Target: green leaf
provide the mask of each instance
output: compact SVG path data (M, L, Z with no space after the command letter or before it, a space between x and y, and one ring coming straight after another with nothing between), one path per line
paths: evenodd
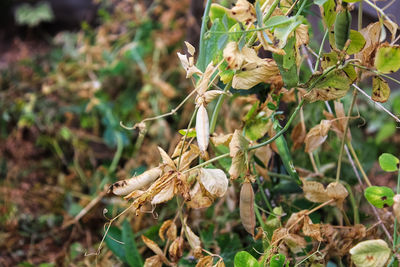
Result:
M113 253L116 256L123 262L127 263L125 256L124 244L120 243L121 239L122 233L121 235L121 230L116 227L110 227L110 228L105 239L105 242L107 246Z
M289 89L296 86L297 86L298 82L297 67L295 63L295 38L293 37L288 40L288 41L285 47L284 46L284 50L286 54L284 55L273 54L273 57L277 64L284 83L288 90Z
M218 48L218 42L222 34L218 33L212 33L215 31L225 31L223 24L219 18L216 18L213 23L210 30L206 35L205 38L205 52L206 50L204 64L206 66L212 61L220 54L222 55L222 50Z
M293 18L289 18L286 16L275 16L270 18L265 22L264 27L267 28L271 28L285 24L290 22L293 21Z
M384 267L391 253L390 249L385 241L380 239L375 240L369 240L358 243L356 246L350 249L351 258L354 263L357 267Z
M261 2L257 1L255 7L256 10L257 24L258 27L263 27L263 19L262 12L260 7L260 3Z
M342 0L343 2L352 3L358 2L362 0Z
M280 48L282 48L286 46L287 40L289 36L302 22L303 18L302 16L294 17L297 19L294 19L290 20L290 22L279 26L280 27L276 27L274 31L274 35L279 41L277 46Z
M349 46L346 52L350 55L357 53L363 49L366 43L366 41L362 34L359 32L354 30L350 30L350 34L349 38L351 41Z
M320 6L321 6L326 2L328 1L326 0L314 0L314 3Z
M389 172L398 171L399 169L399 159L393 155L389 153L383 153L379 158L379 163L381 167L384 171Z
M17 7L15 14L15 19L17 23L18 24L23 25L27 25L31 27L32 27L36 26L42 22L46 22L51 21L53 20L54 16L51 6L46 2L42 2L35 5L37 6L32 6L28 4L23 4Z
M187 131L188 133L187 132L187 137L192 138L192 137L196 137L196 132L195 128L192 128L188 130L186 129L180 129L178 132L183 136L185 136L186 134Z
M222 35L218 40L218 49L223 49L225 46L228 40L229 36L226 34Z
M396 131L396 126L395 122L387 122L389 123L385 123L379 130L376 136L375 142L378 144L382 143L382 142L392 136Z
M135 243L134 236L132 231L131 226L128 220L124 220L123 224L122 235L122 239L124 243L124 250L126 259L128 264L132 267L139 266L143 266L143 261L137 248Z
M378 71L382 73L389 73L396 72L400 67L400 46L396 45L395 46L391 46L386 44L382 44L378 49L376 53L374 66L375 66Z
M272 256L270 263L270 267L283 267L285 262L285 256L281 254L277 254L277 255Z
M378 102L384 103L385 102L389 99L390 93L390 88L388 84L385 80L378 76L375 76L373 79L373 84L372 95L371 97L373 101Z
M368 202L378 208L384 208L382 207L392 206L394 201L393 200L394 194L393 190L387 187L383 186L371 186L365 189L364 195Z
M252 255L245 251L241 251L236 254L234 260L234 267L258 267L260 266L258 262Z
M334 24L336 17L336 4L334 0L329 0L323 4L323 19L327 28L332 28L330 27Z
M236 24L236 20L230 17L228 11L228 9L218 4L214 3L212 4L211 5L210 12L209 14L211 22L214 23L216 19L222 20L223 21L224 20L224 16L226 16L227 28L229 28Z

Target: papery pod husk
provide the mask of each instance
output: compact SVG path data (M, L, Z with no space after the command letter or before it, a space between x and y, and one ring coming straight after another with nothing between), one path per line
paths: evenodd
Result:
M200 105L196 116L196 134L197 138L198 146L201 152L201 153L205 153L207 149L209 142L209 134L210 136L209 127L209 121L207 111L204 105Z
M252 186L250 182L246 181L242 186L240 193L240 215L241 221L243 226L247 232L254 236L254 230L256 223L255 219L254 206L254 192Z

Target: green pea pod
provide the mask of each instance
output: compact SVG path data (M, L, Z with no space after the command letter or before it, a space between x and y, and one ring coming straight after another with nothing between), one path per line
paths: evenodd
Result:
M350 35L350 29L351 25L352 17L349 11L347 9L341 11L337 14L334 26L334 30L335 44L338 49L343 50L344 47Z
M295 48L295 43L296 41L294 37L290 37L292 38L288 39L287 43L284 48L284 50L286 54L285 55L273 54L273 57L277 64L284 83L287 89L289 89L297 86L298 82L297 67L295 60L296 59Z
M294 167L293 161L286 141L283 135L280 135L275 141L278 151L282 160L284 166L288 174L299 184L301 184L300 179ZM274 125L275 130L278 131L282 129L282 128L277 120L275 120Z

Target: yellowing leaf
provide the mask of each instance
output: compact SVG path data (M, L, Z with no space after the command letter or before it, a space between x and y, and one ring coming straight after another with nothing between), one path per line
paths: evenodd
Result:
M296 42L296 46L298 47L302 45L307 45L309 42L308 25L302 24L301 24L296 28L295 32Z
M162 172L161 168L157 167L152 169L151 169L138 176L135 176L129 179L116 182L110 186L109 191L116 195L125 195L139 189L141 189L158 178L162 173Z
M222 145L227 146L229 146L229 144L231 141L233 134L225 134L227 135L221 134L217 135L215 134L210 138L212 143L216 146Z
M327 138L328 132L331 126L332 122L328 120L322 120L319 124L310 129L305 138L305 144L306 144L305 148L305 152L309 153L314 151L323 143L324 143Z
M391 253L390 249L385 241L380 239L375 240L370 240L361 242L357 244L357 245L350 249L351 258L354 263L357 267L384 267Z
M326 193L326 191L324 187L321 183L314 181L309 181L303 180L303 188L304 194L306 199L312 202L321 203L328 201L330 199Z
M200 169L199 180L200 182L208 192L212 195L216 197L220 197L224 196L227 190L228 186L228 180L225 173L222 170L218 169L208 169L202 168Z
M376 53L374 66L375 66L378 71L382 73L389 73L396 72L400 67L400 46L396 45L381 44L378 48Z
M372 97L371 97L375 102L379 102L383 103L387 101L389 99L390 93L390 89L388 83L383 79L378 76L375 76L373 79L373 84Z

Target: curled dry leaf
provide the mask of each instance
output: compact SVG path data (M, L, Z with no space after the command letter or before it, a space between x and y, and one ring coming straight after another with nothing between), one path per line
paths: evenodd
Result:
M133 191L124 197L124 199L128 200L130 199L134 199L141 196L145 191L141 190L135 190Z
M363 36L366 41L366 43L364 47L360 52L355 55L355 58L361 60L362 64L363 65L367 67L372 67L374 63L374 57L375 51L379 45L379 41L381 33L381 27L380 22L375 22L377 23L372 23L367 26L367 27L362 29L360 32Z
M283 240L285 243L293 253L298 253L300 252L306 247L307 243L305 239L301 236L296 234L287 234L283 239Z
M305 138L305 144L306 144L305 148L305 152L310 153L314 151L323 143L324 143L327 138L328 132L331 126L332 122L328 120L322 120L319 124L310 129Z
M204 73L201 77L200 82L199 80L198 85L195 90L197 91L198 95L202 96L207 90L208 89L211 77L214 72L216 68L217 67L214 67L212 62L210 62L206 69Z
M196 116L196 133L198 145L199 148L201 153L205 153L207 149L209 142L209 138L210 134L209 129L209 121L207 111L204 105L200 105Z
M318 224L313 224L311 220L308 216L304 216L303 225L302 232L303 230L304 235L309 236L314 239L320 242L324 241L323 240L323 238L321 236L321 232L320 225Z
M230 177L231 179L235 179L239 177L246 169L246 152L249 145L249 143L245 137L241 135L240 131L239 130L235 130L234 135L233 133L232 139L229 145L230 151L230 155L232 158L232 163L229 171Z
M167 238L170 240L175 240L177 235L177 228L175 223L171 220L166 220L168 221L163 222L159 230L159 235L162 241L165 241L165 237L164 234L166 231Z
M177 54L182 65L186 72L186 78L190 78L191 77L195 74L201 75L202 73L194 64L194 59L193 57L189 57L189 60L187 56L178 52Z
M296 233L299 232L303 225L303 220L304 216L308 213L308 210L303 210L296 213L292 213L285 226L286 228L290 228L292 232Z
M224 91L220 90L210 90L206 92L205 91L204 98L205 103L210 103L213 99L222 94L227 94Z
M249 53L251 49L247 47L243 47L242 51L239 50L238 45L236 42L229 42L223 51L223 56L226 61L227 61L228 65L228 69L236 70L240 69L245 61L245 55Z
M293 141L293 147L292 145L293 150L295 150L301 147L303 144L305 140L306 136L306 128L304 123L300 122L293 128L293 130L291 134L291 138Z
M242 186L240 193L240 216L242 223L242 224L247 232L254 236L254 230L256 223L255 219L254 206L254 192L251 183L247 182L245 182Z
M231 141L233 134L215 134L210 138L212 143L216 146L222 145L227 146L229 146L229 144Z
M303 179L303 189L305 196L305 198L312 202L321 203L326 202L332 199L335 200L335 204L340 208L342 208L344 200L348 195L346 188L341 184L336 182L330 183L326 189L324 187L321 183L313 181L307 181Z
M156 168L151 169L138 176L135 176L129 179L125 180L119 181L111 185L108 191L109 192L111 192L116 195L125 195L134 191L142 188L149 184L158 178L162 173L162 171L160 167L156 167Z
M162 261L160 256L156 255L150 257L145 260L144 267L162 267Z
M179 170L182 171L189 168L190 164L200 155L200 151L197 145L191 144L190 146L190 150L183 153L181 157L181 161L180 165ZM177 163L178 165L179 159L178 157L175 161L176 165Z
M152 198L151 203L152 205L156 205L161 203L166 202L173 198L175 191L175 182L173 179L171 182L166 185L165 186L161 191Z
M390 93L390 88L387 82L383 79L378 76L375 76L373 79L373 84L372 97L371 97L373 101L378 102L384 103L385 102L389 99Z
M259 164L255 164L257 165L255 166L258 173L260 173L266 180L269 176L268 173L268 169L269 163L272 157L273 153L273 152L270 145L269 144L267 145L262 147L256 150L255 154L258 158L263 163L266 168L261 167Z
M192 56L194 56L195 51L195 47L188 42L186 41L184 41L185 44L187 48L188 53Z
M164 164L175 170L176 168L175 164L174 162L162 148L158 146L159 153L160 153L163 164Z
M210 207L213 202L213 198L204 188L201 184L197 182L191 190L190 193L190 201L186 202L188 206L194 209L198 209Z
M213 265L213 257L209 255L205 256L201 258L200 259L196 265L196 267L212 267Z
M165 256L162 250L161 249L155 242L143 235L141 237L146 246L154 252L162 261L164 263L167 265L171 266L172 264L172 263L168 261L168 260Z
M302 45L307 45L309 42L308 25L302 24L301 24L296 28L295 32L296 42L296 47L298 47Z
M267 30L263 30L265 31L257 31L257 35L258 39L262 45L264 49L264 50L269 51L273 53L281 55L285 55L286 54L284 50L280 48L276 47L272 44L271 44L266 40L273 40L274 38L272 34Z
M224 196L227 190L228 186L228 179L226 175L222 170L218 169L209 169L201 168L200 171L199 177L199 181L210 194L215 197L220 197Z
M201 243L200 239L191 229L185 222L185 234L186 238L188 241L191 248L193 249L195 257L197 257L197 258L201 256L201 251L202 251L201 247Z
M183 238L179 236L173 241L169 248L169 252L170 258L173 262L178 262L178 260L182 257L183 253L184 238L183 240Z
M256 21L256 14L254 6L249 2L246 0L238 0L233 8L229 11L230 17L231 17L243 23L248 24L252 22Z

